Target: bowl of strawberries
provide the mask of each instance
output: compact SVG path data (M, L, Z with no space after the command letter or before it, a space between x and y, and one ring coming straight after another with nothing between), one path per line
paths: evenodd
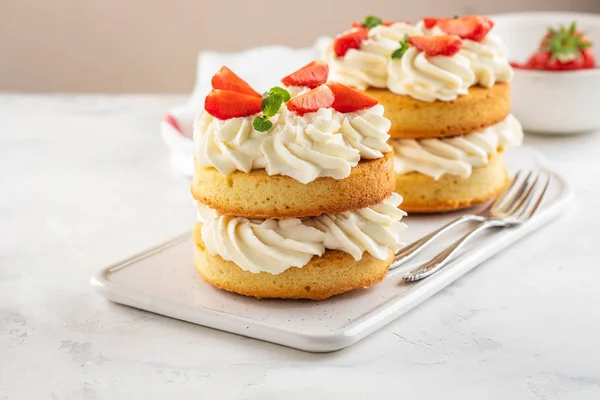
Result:
M503 41L510 51L510 57L514 70L514 78L512 82L512 102L513 112L527 131L551 134L579 133L600 129L600 67L594 53L595 44L600 48L600 15L592 14L560 12L527 12L498 15L493 17L496 24L494 31Z

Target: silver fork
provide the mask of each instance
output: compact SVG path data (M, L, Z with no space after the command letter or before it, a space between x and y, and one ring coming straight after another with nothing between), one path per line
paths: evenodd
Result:
M393 269L398 267L411 259L419 253L441 235L455 228L468 222L475 221L482 222L488 218L501 218L505 216L505 211L509 209L504 207L507 200L510 200L509 195L513 195L512 190L518 182L523 171L519 170L515 175L512 181L488 207L477 214L466 214L434 231L405 247L400 250L395 256L390 268ZM526 180L531 176L531 172L527 176Z
M479 224L448 248L436 256L430 261L418 267L405 275L403 279L410 282L420 280L430 276L444 267L463 246L468 241L483 231L492 227L504 227L520 225L527 221L536 211L540 205L550 183L551 177L543 173L534 174L531 172L520 182L519 178L521 173L517 174L510 185L488 210L489 212L487 216L478 215Z

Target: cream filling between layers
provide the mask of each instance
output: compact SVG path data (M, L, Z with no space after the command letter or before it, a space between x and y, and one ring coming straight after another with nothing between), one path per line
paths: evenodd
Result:
M401 248L400 234L407 227L400 220L407 214L398 208L402 201L402 197L395 193L378 205L333 215L324 214L320 216L303 219L294 218L276 219L249 219L241 217L224 216L198 202L198 215L203 224L201 234L207 250L212 254L217 255L228 261L232 261L242 269L254 273L266 272L272 274L279 274L291 267L303 267L315 256L322 256L326 250L338 250L348 253L358 262L366 251L377 259L387 260L389 248L395 253Z
M211 116L206 112L202 112L194 123L194 139L196 143L196 160L200 166L215 167L222 175L227 175L237 170L247 172L256 169L265 169L268 175L286 175L306 184L320 177L345 178L349 176L352 168L362 159L374 159L383 157L383 153L391 151L391 147L387 143L391 122L383 116L383 106L377 105L368 109L351 113L339 113L332 109L322 109L302 116L289 112L283 105L278 113L270 119L274 126L267 132L256 131L252 126L253 116L220 120Z
M485 165L489 162L490 157L505 149L518 146L522 143L523 137L522 127L515 117L509 115L504 121L480 131L465 135L448 138L418 139L394 139L390 141L394 150L394 166L397 174L405 174L413 172L418 172L432 177L437 180L444 174L449 174L466 178L471 175L473 167Z

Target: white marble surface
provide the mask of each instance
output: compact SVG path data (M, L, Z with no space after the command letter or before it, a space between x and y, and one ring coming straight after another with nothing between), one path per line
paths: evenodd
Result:
M411 399L600 399L600 270L597 256L600 222L597 212L600 199L600 132L576 137L527 137L526 142L544 152L557 168L571 177L577 195L567 215L484 264L402 318L349 349L329 354L309 354L110 304L91 290L88 277L100 267L120 260L190 228L194 215L188 192L188 182L171 172L168 155L158 136L158 122L166 108L183 101L183 97L28 96L0 94L0 399L165 399L202 398L243 399L365 398L365 394Z

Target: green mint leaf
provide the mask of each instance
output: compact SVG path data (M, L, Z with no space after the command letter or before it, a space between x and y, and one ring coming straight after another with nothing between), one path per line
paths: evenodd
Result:
M256 118L253 121L253 125L254 129L260 132L265 132L272 128L272 122L268 120L269 119L265 116L254 117Z
M394 59L401 59L405 52L405 49L401 48L399 48L392 53L391 58Z
M283 102L283 98L281 94L277 93L269 93L263 100L261 104L261 109L264 114L269 117L274 116L278 111L280 107Z
M405 35L405 37L403 40L399 42L400 44L400 48L399 48L392 53L391 58L394 59L401 59L406 51L408 50L409 46L408 35Z
M279 87L276 86L276 87L271 88L268 93L271 95L273 94L277 94L281 95L283 102L288 102L291 98L291 97L289 93L286 89Z
M373 16L367 16L364 21L362 26L370 29L377 26L382 24L382 20L380 18Z

